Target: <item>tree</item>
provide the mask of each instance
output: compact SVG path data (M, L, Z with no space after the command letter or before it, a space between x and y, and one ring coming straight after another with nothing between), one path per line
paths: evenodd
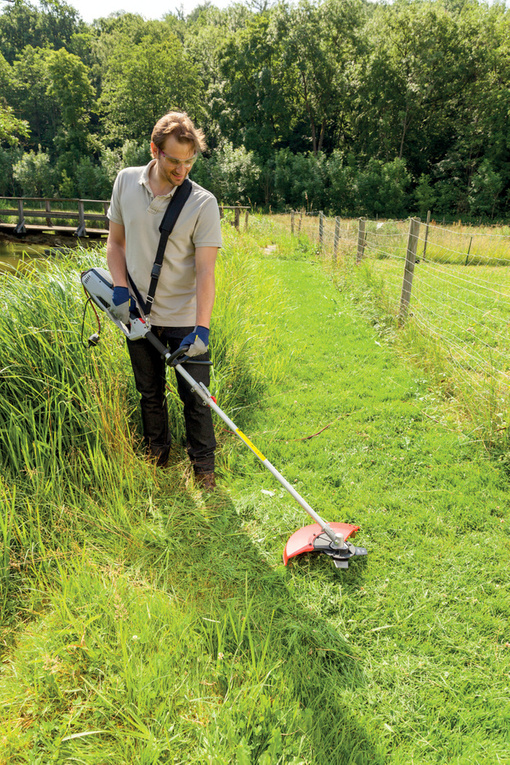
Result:
M6 143L12 145L18 145L20 137L26 137L29 133L28 124L25 120L21 120L15 117L13 110L11 107L0 102L0 143Z
M6 59L12 63L19 53L29 45L35 48L54 47L52 48L69 47L73 34L84 31L85 25L75 8L59 0L40 0L39 8L24 0L14 0L13 4L6 5L0 17L0 47Z
M46 61L48 76L47 95L53 100L59 116L59 127L54 140L59 154L68 151L73 152L77 157L87 151L88 139L88 127L95 94L89 79L87 68L78 57L62 49L48 52Z
M18 144L20 137L27 137L29 132L28 123L24 120L17 118L13 108L9 106L5 99L5 94L12 92L12 68L0 52L0 95L0 126L0 144L6 143L12 146Z
M27 149L36 150L39 145L46 151L53 150L54 146L53 141L58 126L58 112L52 100L47 96L47 90L49 83L47 60L50 49L36 49L29 45L22 50L13 64L12 85L8 99L18 115L23 115L28 122L30 130L30 140L26 144Z
M14 147L4 148L0 147L0 195L15 195L17 191L13 175L13 166L20 160L23 151L18 147Z
M476 215L481 215L493 218L497 206L499 197L503 189L504 185L503 179L501 174L495 171L488 159L484 159L473 176L469 196L469 206L471 214Z
M220 50L219 59L220 80L210 90L210 102L211 114L217 121L222 135L230 140L236 147L243 146L250 151L254 151L266 162L273 153L275 149L292 141L297 122L281 74L282 65L280 45L270 30L270 19L268 15L249 16L244 27L229 34Z
M334 149L347 128L349 120L348 95L350 91L350 73L352 59L357 56L360 48L359 27L364 14L363 4L357 0L329 0L318 6L308 0L301 0L297 6L280 5L274 13L273 28L282 49L282 65L280 69L280 83L284 90L292 93L293 105L303 122L308 123L308 134L309 146L316 155L325 148Z
M356 186L358 205L357 214L365 215L369 217L384 217L399 218L405 216L408 208L407 192L410 181L410 176L406 169L405 163L402 159L396 158L391 162L384 162L371 157L366 166L357 171Z
M416 201L419 216L423 219L426 218L428 211L433 211L436 200L436 193L431 183L430 175L422 174L415 189L414 194Z
M140 141L148 138L156 121L164 114L172 109L185 110L195 119L202 114L202 88L198 72L185 57L181 43L172 32L168 33L163 24L156 22L147 26L146 33L135 44L123 34L115 34L110 37L111 47L107 62L99 104L103 120L106 141L120 143L129 138Z

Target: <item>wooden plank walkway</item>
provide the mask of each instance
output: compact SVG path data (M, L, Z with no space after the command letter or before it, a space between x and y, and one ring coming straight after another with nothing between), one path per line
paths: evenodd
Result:
M24 224L25 234L20 234L17 230L17 224L9 223L5 223L0 220L0 232L19 237L34 234L48 234L46 235L57 234L67 236L77 236L75 227L63 226L49 226L41 224ZM87 227L84 237L97 238L106 237L109 231L106 229L93 228Z

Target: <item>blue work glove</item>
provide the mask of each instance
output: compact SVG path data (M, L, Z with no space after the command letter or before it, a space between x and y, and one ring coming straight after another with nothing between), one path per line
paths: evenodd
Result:
M128 287L120 287L116 286L113 290L112 301L112 305L110 308L110 313L117 319L127 325L130 321L130 311L134 308L135 304L134 300L131 298Z
M199 325L194 328L193 332L186 336L181 342L180 347L185 346L190 346L186 352L186 356L191 357L201 355L207 351L209 342L209 329Z

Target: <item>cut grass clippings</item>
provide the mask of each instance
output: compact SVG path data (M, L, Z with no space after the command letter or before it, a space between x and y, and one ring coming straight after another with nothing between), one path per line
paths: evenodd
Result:
M0 763L235 763L345 765L436 763L487 765L510 760L508 684L510 637L508 633L508 482L499 464L492 463L482 446L449 425L447 407L425 375L406 365L357 311L348 294L338 292L304 245L293 259L292 239L258 218L247 235L227 231L215 325L215 392L219 403L314 508L330 521L350 521L362 526L356 542L369 548L368 559L354 559L347 571L336 571L328 557L296 559L286 570L280 559L288 535L311 520L241 443L217 424L221 442L219 491L207 496L194 487L181 446L169 471L156 471L128 448L136 401L130 386L108 385L110 358L118 358L126 370L124 349L104 343L94 358L101 382L111 395L103 400L78 389L90 426L66 465L49 450L30 462L29 429L43 424L40 392L35 426L28 415L32 405L26 393L26 428L12 442L0 488L4 507L3 532L4 658L0 687ZM128 414L103 440L93 430L127 406ZM62 376L56 388L60 402L71 380ZM57 430L60 449L73 422ZM50 354L48 379L61 372ZM22 472L13 470L17 454Z

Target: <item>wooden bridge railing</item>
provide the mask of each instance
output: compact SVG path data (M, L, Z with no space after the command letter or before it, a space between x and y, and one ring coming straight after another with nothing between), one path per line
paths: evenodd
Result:
M0 197L0 218L7 217L17 217L17 222L14 229L14 233L22 235L27 233L27 218L38 218L45 219L45 228L55 228L54 219L77 221L77 226L59 226L60 230L72 230L77 237L87 236L86 221L95 221L103 224L102 228L107 232L108 226L108 219L106 213L109 206L109 200L66 199L27 197ZM95 212L85 211L86 204L90 208L91 203L102 207L102 212ZM55 205L61 206L71 204L78 206L75 210L61 209L55 209ZM14 207L3 207L5 203L17 205Z
M69 199L26 197L0 197L0 227L2 223L2 218L16 217L17 221L14 225L14 233L18 235L24 235L28 233L28 226L27 219L44 219L46 224L31 226L40 229L57 229L63 232L72 232L75 236L82 237L87 236L87 220L102 224L100 229L88 227L89 231L99 234L103 231L107 232L109 225L107 211L110 204L109 200ZM241 211L245 210L245 228L248 227L249 206L228 206L220 205L220 214L223 219L225 210L234 210L234 226L239 230ZM77 221L77 226L56 226L55 220ZM64 209L55 209L55 204L59 207L72 204L76 209L72 210ZM102 206L102 212L94 212L89 210L92 205ZM3 204L13 205L8 207Z

